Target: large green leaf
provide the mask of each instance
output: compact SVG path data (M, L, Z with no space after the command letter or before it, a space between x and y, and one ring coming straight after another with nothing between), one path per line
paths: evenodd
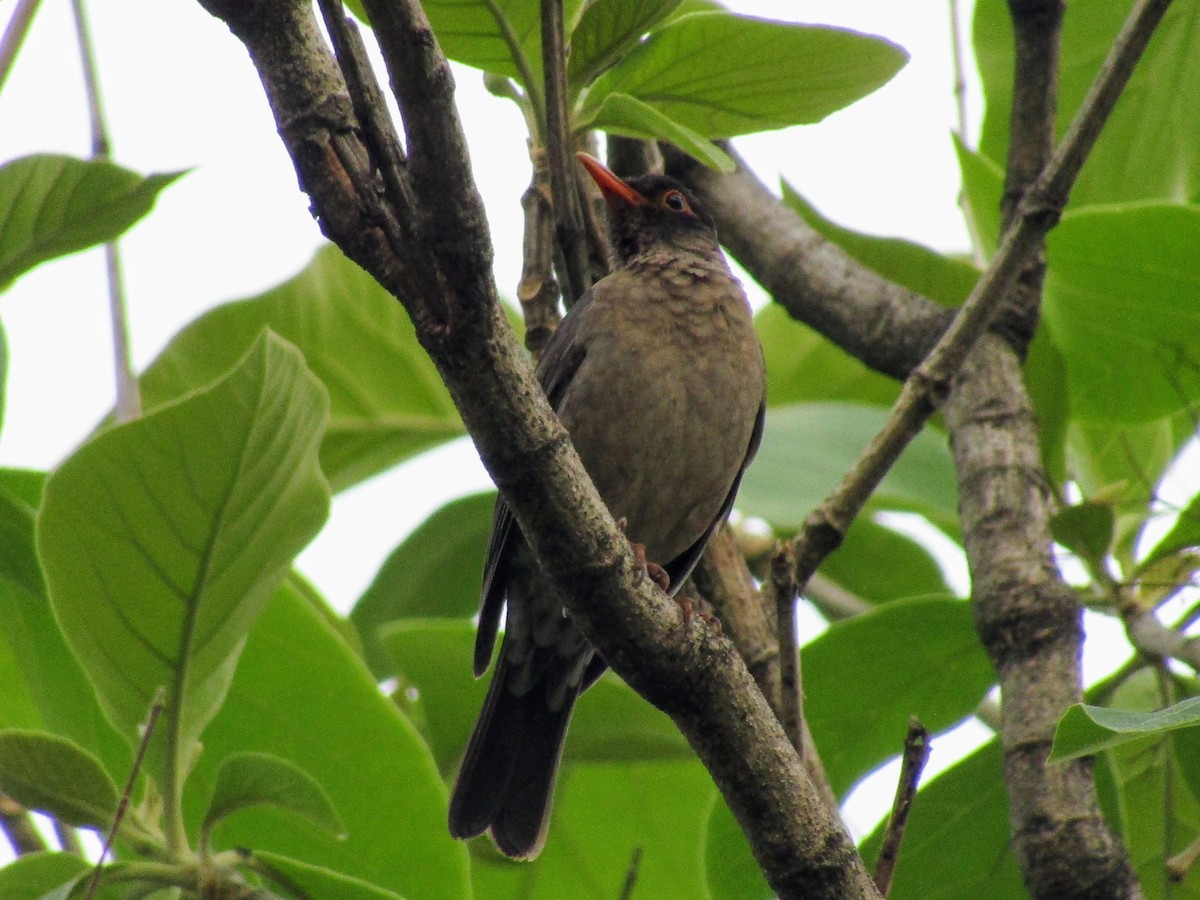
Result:
M953 600L934 599L894 602L860 617L835 624L801 651L806 693L805 713L834 790L840 795L877 765L901 751L910 718L916 715L931 732L942 731L970 715L995 681L995 674L978 640L969 603Z
M845 403L809 403L768 410L762 445L742 484L737 503L739 510L763 518L781 530L794 529L834 489L887 418L888 410ZM912 441L877 489L871 502L877 507L918 511L950 531L956 531L957 499L952 461L944 437L927 428Z
M39 562L34 554L35 508L39 506L44 473L0 468L0 514L4 519L3 567L0 571L0 640L8 652L0 652L10 670L0 683L5 685L0 706L4 716L1 726L39 728L62 736L100 756L111 776L120 781L126 776L131 758L130 745L115 732L98 707L94 690L65 643L45 594Z
M295 556L317 531L328 513L329 494L315 457L327 410L327 398L296 349L269 332L262 336L236 368L214 386L134 421L105 431L75 452L48 481L38 527L38 543L55 612L69 644L86 671L109 718L127 738L134 739L158 688L167 687L166 708L147 767L157 777L180 775L202 730L218 709L229 684L245 636Z
M719 12L706 12L680 17L656 32L598 79L585 100L585 117L611 93L627 93L653 106L673 120L708 138L720 138L800 124L812 123L874 91L891 79L907 60L907 53L888 41L837 28L791 24Z
M382 641L407 687L414 687L420 696L417 720L424 722L431 747L441 768L447 772L457 763L480 711L490 676L477 680L470 673L475 631L470 621L408 619L383 628ZM605 676L580 699L572 722L565 753L565 766L580 762L597 762L673 760L692 758L686 742L668 718L641 699L615 676Z
M952 592L937 561L926 548L908 536L876 523L866 516L860 516L853 523L841 545L823 561L820 571L842 587L868 602L879 603L900 599L936 596L948 597Z
M811 401L840 400L891 407L901 387L896 381L873 371L832 342L819 335L807 326L791 318L781 305L772 303L761 310L755 317L755 326L764 350L768 380L767 399L772 407Z
M965 219L975 247L988 259L994 254L999 245L1001 224L1001 205L1004 183L1004 172L998 164L981 153L970 149L956 137L954 144L960 167L963 192L961 201Z
M1074 416L1091 421L1142 422L1175 412L1200 397L1200 310L1194 300L1200 288L1200 259L1194 250L1200 243L1200 208L1153 204L1082 211L1068 215L1050 235L1043 321L1064 357L1070 379L1070 398Z
M469 896L466 849L446 832L446 790L429 751L413 727L381 691L360 660L318 611L285 582L251 631L225 703L204 735L205 748L186 787L185 806L190 827L199 828L223 759L240 752L269 753L290 761L318 782L338 813L348 837L340 840L308 822L273 808L246 809L217 827L213 836L214 850L242 847L268 851L357 878L407 897L454 900Z
M1194 114L1195 85L1200 82L1200 59L1194 49L1198 12L1194 4L1175 4L1165 15L1082 170L1071 195L1073 207L1149 198L1191 203L1200 195L1200 120ZM1131 0L1075 0L1067 5L1061 37L1057 135L1065 133L1131 7ZM974 42L987 104L980 148L990 159L1003 160L1007 154L1013 78L1013 42L1011 21L1005 0L979 0L975 8Z
M885 278L924 296L948 306L959 305L965 300L979 278L980 272L970 263L962 259L945 256L922 245L900 238L884 238L847 229L827 219L785 180L781 182L783 201L821 235L844 250L852 257Z
M298 276L257 297L224 305L205 314L180 332L141 377L142 396L149 409L211 383L238 360L266 325L299 347L312 371L323 381L330 395L330 419L320 451L321 466L337 491L421 451L463 434L461 421L431 361L418 344L411 323L399 304L369 276L332 246L326 246Z
M1028 897L1012 848L999 741L993 740L955 765L919 791L913 806L888 900L1021 900ZM885 827L883 823L863 844L862 852L869 865L877 858Z
M183 173L142 176L106 161L77 159L65 156L45 154L21 158L0 167L0 292L9 286L20 274L49 259L113 240L151 210L159 193Z
M440 617L468 619L478 610L484 561L496 497L495 492L486 492L455 500L438 510L419 526L388 557L367 589L357 602L350 616L364 642L368 663L377 676L381 677L394 670L379 643L378 634L381 625L398 619Z
M421 5L429 18L439 43L448 58L485 71L513 77L523 84L526 80L526 68L540 91L542 81L540 14L539 0L424 0ZM582 0L565 0L563 16L566 32L570 33L578 20L583 5Z
M728 806L720 797L715 796L711 805L707 819L703 849L703 857L708 895L716 900L772 900L776 895L767 882L747 843L745 836Z
M582 764L561 772L546 848L535 862L518 864L496 859L497 854L481 839L472 872L476 898L520 897L529 900L560 900L565 897L618 898L627 875L636 864L636 880L631 896L668 900L694 900L706 896L701 849L709 809L715 790L707 771L694 761Z
M570 54L568 60L568 80L575 92L593 81L595 77L619 60L648 32L672 14L679 6L681 0L595 0L585 10L570 39Z

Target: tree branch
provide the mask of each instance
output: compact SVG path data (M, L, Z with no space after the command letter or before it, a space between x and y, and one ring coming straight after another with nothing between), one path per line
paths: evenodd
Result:
M200 0L209 11L223 18L246 46L263 81L280 132L326 234L400 298L453 397L490 473L499 485L546 573L562 587L573 619L618 674L673 718L710 772L741 825L770 883L781 897L834 898L874 897L878 895L847 834L823 802L732 644L697 618L695 627L683 633L680 609L650 582L587 477L567 435L550 408L497 303L486 224L454 106L449 68L419 7L410 0L368 0L365 4L383 51L404 124L409 161L406 180L417 208L411 226L421 241L405 255L398 252L370 213L379 185L345 83L318 30L309 5L301 0ZM432 296L416 255L424 253L440 290Z

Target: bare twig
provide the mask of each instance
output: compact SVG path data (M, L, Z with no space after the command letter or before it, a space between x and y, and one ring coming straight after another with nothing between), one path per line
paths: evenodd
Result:
M103 866L126 813L154 730L165 703L166 689L160 687L153 698L135 757L110 828L95 866L86 894L87 900L91 900L99 884Z
M22 806L6 795L0 793L0 831L8 841L17 856L44 851L48 849L46 841L34 826L30 813Z
M1022 198L1013 226L1005 233L996 255L949 328L904 385L885 427L875 436L835 491L808 517L797 539L797 583L801 591L822 560L839 545L850 523L911 439L945 399L951 379L973 346L990 325L1029 258L1058 219L1077 175L1170 0L1142 0L1132 11L1066 136L1043 172Z
M797 752L803 754L802 726L803 718L803 690L797 634L796 607L798 588L795 578L794 546L789 542L779 542L772 557L769 582L776 609L777 636L780 658L780 704L781 722Z
M118 242L112 241L105 245L105 256L116 382L116 396L115 415L118 422L130 421L140 416L141 406L139 385L133 369L130 344L127 304ZM71 0L87 97L91 130L91 150L93 158L106 160L111 156L111 149L100 91L97 65L86 16L83 0Z
M553 275L554 237L554 210L551 200L544 154L535 151L532 155L534 171L532 181L521 198L524 217L523 266L517 293L525 320L525 344L535 360L539 359L541 351L560 321L558 284Z
M967 89L962 41L962 32L960 19L959 0L948 0L952 59L954 74L954 92L957 118L955 132L965 146L968 139L967 106Z
M40 0L19 0L11 18L0 40L0 89L2 89L10 72L40 4Z
M930 754L930 733L916 718L912 718L906 735L897 790L892 810L888 821L874 873L875 882L881 894L888 895L901 846L907 821L922 773Z
M546 106L545 139L546 159L553 201L556 239L565 269L561 279L565 305L570 308L592 284L587 252L587 243L576 177L576 165L572 156L567 106L566 60L562 0L541 0L541 22L542 56Z

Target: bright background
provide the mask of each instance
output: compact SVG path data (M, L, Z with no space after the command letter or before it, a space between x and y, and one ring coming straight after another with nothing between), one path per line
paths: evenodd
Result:
M182 326L216 304L257 294L298 272L322 240L275 130L258 79L239 41L192 0L122 0L89 5L91 23L115 161L143 173L191 169L188 175L164 192L155 211L121 240L135 365L142 370ZM844 26L885 36L905 48L912 58L896 78L877 93L819 124L738 139L736 145L770 187L783 176L831 219L859 231L907 237L944 252L968 252L967 232L957 205L958 169L949 136L958 126L947 0L812 0L806 3L728 0L732 9L754 15ZM113 404L113 367L102 253L95 250L41 267L18 281L0 303L10 351L5 428L0 439L0 465L51 469L88 435ZM341 611L349 609L389 551L444 501L490 484L468 440L464 439L407 463L335 497L331 520L297 564ZM69 3L44 3L0 98L0 163L29 153L50 151L88 156L89 127ZM512 295L520 273L520 196L530 178L523 128L516 106L485 93L479 72L456 66L459 102L496 245L496 278L502 292ZM863 782L844 810L857 834L868 832L890 802L897 771L890 765ZM975 726L936 742L931 772L943 767L981 739L985 729ZM974 69L968 58L967 139L972 142L982 114ZM966 591L965 566L960 558L945 557L953 585ZM973 2L962 0L961 16L966 30ZM7 19L13 3L1 2L0 19Z

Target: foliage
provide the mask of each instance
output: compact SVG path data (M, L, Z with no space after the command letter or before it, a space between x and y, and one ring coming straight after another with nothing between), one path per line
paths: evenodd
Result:
M435 513L393 552L345 622L289 568L324 520L331 494L463 434L456 410L397 303L331 246L292 279L256 297L222 305L186 327L140 377L148 413L129 424L107 423L51 474L0 470L0 792L69 826L108 829L148 716L161 705L100 896L126 896L117 883L195 891L201 872L214 866L288 897L615 897L632 866L639 897L770 897L725 803L672 724L609 674L579 702L547 849L535 864L511 864L482 840L464 848L445 834L446 779L452 775L485 689L469 675L475 598L491 513L490 494L456 500ZM1055 518L1055 537L1086 569L1085 599L1107 615L1158 608L1200 570L1200 496L1153 547L1143 535L1160 510L1154 492L1188 438L1200 392L1200 345L1196 123L1185 101L1197 78L1186 5L1168 16L1050 241L1043 324L1026 365L1054 491L1080 499ZM713 139L815 121L884 84L904 62L904 51L877 37L735 16L710 3L567 2L571 128L671 140L718 168L730 163ZM958 541L956 487L945 436L934 427L915 441L822 574L866 602L869 612L831 627L803 649L807 717L836 791L843 793L898 751L909 715L943 731L970 716L995 680L974 632L969 604L954 596L930 547L883 525L885 512L915 513ZM771 404L762 452L746 477L738 507L780 537L791 533L852 462L884 417L897 387L770 307L756 319L768 359ZM1200 830L1196 685L1165 670L1101 688L1062 719L1052 757L1097 756L1111 808L1151 898L1167 895L1162 863ZM892 897L1021 897L1023 889L1009 842L999 747L990 741L920 791ZM34 265L119 236L176 176L140 176L110 164L39 155L0 166L0 290ZM424 5L448 54L490 73L489 84L521 105L538 141L541 65L537 4L528 0L438 0ZM995 253L1012 61L1003 2L978 0L974 36L989 111L978 150L958 144L966 214L981 256ZM830 240L882 275L948 306L961 302L979 275L974 265L905 241L858 234L830 222L785 183L784 200ZM1068 122L1129 4L1084 0L1067 10L1060 119ZM0 896L67 896L91 874L76 855L44 852L0 869ZM1169 895L1200 898L1194 875Z

